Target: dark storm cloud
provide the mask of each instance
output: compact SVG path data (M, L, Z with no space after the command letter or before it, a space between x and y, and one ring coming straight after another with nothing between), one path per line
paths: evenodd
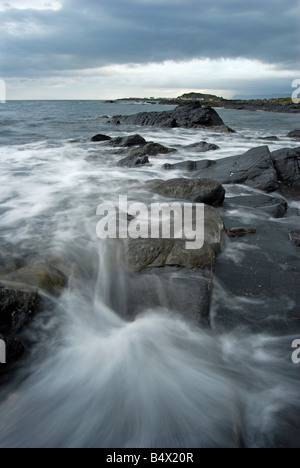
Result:
M1 30L0 37L2 48L0 59L0 76L31 77L48 76L52 74L62 74L66 70L77 70L118 63L137 63L158 62L166 60L188 60L194 58L243 58L255 59L274 64L281 68L299 69L299 0L133 0L65 0L60 11L42 10L8 10L0 13Z

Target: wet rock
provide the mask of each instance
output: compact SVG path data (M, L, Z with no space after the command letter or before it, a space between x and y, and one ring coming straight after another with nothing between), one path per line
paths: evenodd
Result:
M114 138L107 143L108 146L115 147L128 147L139 146L143 146L147 144L146 140L142 137L140 135L136 134L137 135L130 135L132 136Z
M0 338L6 343L6 361L8 365L18 360L22 355L24 351L24 346L21 340L18 339L18 334L22 331L23 327L27 324L38 311L39 301L38 290L23 284L6 282L0 282Z
M253 234L257 233L257 228L255 227L237 227L235 228L231 228L227 230L227 235L231 237L243 237L248 234Z
M112 140L112 138L108 136L100 134L93 136L91 140L93 142L99 142L108 141Z
M290 138L297 138L297 139L299 138L300 140L300 129L296 130L295 130L288 133L287 137Z
M299 283L300 279L300 259L289 237L286 224L262 221L257 223L257 234L246 236L242 238L229 240L223 254L217 262L215 271L214 294L210 316L212 329L217 333L221 333L236 330L242 333L269 333L279 336L295 335L295 330L300 329L300 317L299 313L300 293ZM229 215L225 220L225 224L229 226L232 220ZM243 223L243 217L233 222ZM295 220L291 218L293 225Z
M215 165L199 172L201 176L209 179L213 179L223 184L241 184L245 185L268 192L274 192L279 190L279 186L277 174L269 149L266 145L262 147L254 148L241 155L226 158L216 161Z
M160 154L170 154L176 152L177 150L173 148L169 148L157 143L149 142L151 143L148 143L144 146L140 148L134 148L129 152L129 156L144 156L142 155L151 156L156 156Z
M273 161L278 176L278 180L284 184L300 186L300 147L292 149L282 149L272 152L271 157Z
M0 281L5 281L24 284L55 295L59 294L68 284L66 266L57 260L51 260L41 259L33 259L21 268L4 275L0 278Z
M208 320L212 289L213 289L213 280L211 271L199 270L192 270L183 268L171 267L164 267L162 268L148 268L142 272L127 274L122 276L118 273L114 275L115 279L110 285L109 291L107 291L110 305L123 318L133 318L149 309L172 311L172 314L177 313L201 325L208 326ZM118 285L118 291L122 290L122 294L116 294L116 282Z
M273 142L280 141L280 139L276 136L267 136L265 137L261 137L260 139L265 141L269 141Z
M216 164L216 162L215 161L207 160L203 160L199 161L186 161L179 163L174 164L170 164L168 163L163 165L163 168L167 170L181 170L189 172L200 171L204 169L206 169Z
M148 156L129 156L125 158L118 162L117 166L120 167L127 167L129 168L140 167L144 165L149 164L149 161Z
M287 212L288 204L286 200L282 198L277 198L262 194L251 195L231 197L226 200L225 208L235 209L238 207L246 207L250 210L255 211L259 210L269 215L274 218L283 218Z
M177 127L194 128L220 126L224 126L224 122L220 117L215 110L210 107L202 107L200 103L196 101L178 106L175 110L167 112L157 112L141 113L130 116L126 116L114 118L114 122L116 120L122 124L146 126L153 126L173 128Z
M217 254L221 251L225 241L225 232L223 222L217 210L213 207L205 206L205 241L202 249L190 250L186 249L186 240L182 239L144 239L130 240L127 247L126 257L128 261L127 265L127 269L132 272L139 272L149 268L153 268L176 267L188 269L203 269L206 267L213 268Z
M167 181L158 180L150 181L147 185L150 190L160 195L185 200L196 203L202 203L214 206L219 206L223 204L225 197L225 189L221 184L213 180L207 179L199 179L195 180L180 178L182 179L174 179Z
M0 281L0 330L7 328L16 332L20 331L28 320L37 312L38 306L38 290L21 283L15 283L7 281Z
M220 147L214 144L211 144L204 141L201 142L192 144L184 147L185 149L189 149L202 153L204 152L215 151L219 149L220 149Z

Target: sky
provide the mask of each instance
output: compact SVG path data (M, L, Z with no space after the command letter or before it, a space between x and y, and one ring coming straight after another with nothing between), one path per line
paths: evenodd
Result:
M292 82L300 77L300 0L294 0L0 0L0 80L6 81L7 99L113 99L125 97L175 97L187 92L195 91L212 93L228 98L238 95L288 96L292 94Z

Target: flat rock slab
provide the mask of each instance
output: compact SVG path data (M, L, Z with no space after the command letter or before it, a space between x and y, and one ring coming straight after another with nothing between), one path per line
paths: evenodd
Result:
M160 195L172 198L176 198L196 203L202 203L213 206L219 206L223 204L226 192L222 185L214 180L206 179L200 179L194 180L181 178L183 179L172 179L168 181L157 180L151 181L146 186L152 191Z
M225 203L224 208L235 209L239 207L248 207L250 211L255 211L259 210L269 215L274 218L283 218L286 214L288 206L287 201L281 198L277 198L262 194L257 195L239 196L227 198Z
M277 174L268 146L264 146L262 147L254 148L241 155L218 160L215 165L201 171L200 172L201 176L206 178L213 179L223 184L242 184L268 192L279 191L279 186Z
M237 330L247 333L269 333L277 335L294 335L296 329L300 329L300 259L292 242L289 235L288 222L284 224L273 221L257 224L257 234L236 239L229 239L225 250L216 263L213 303L211 311L211 323L213 330L219 333ZM230 217L225 219L226 226L230 226ZM291 218L291 225L295 225L295 218Z

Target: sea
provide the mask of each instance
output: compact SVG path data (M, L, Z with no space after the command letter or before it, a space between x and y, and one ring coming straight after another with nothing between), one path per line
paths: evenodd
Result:
M159 281L155 282L159 308L142 307L136 318L129 318L139 287L138 281L128 292L118 262L117 253L106 240L98 239L96 233L98 204L117 201L120 195L127 195L129 200L150 203L156 196L145 189L147 180L178 178L180 173L161 169L165 163L204 159L219 159L241 154L254 147L268 145L271 151L300 145L286 136L288 132L299 127L299 115L216 109L226 124L237 131L230 134L207 130L153 128L110 125L107 121L114 115L128 115L140 112L170 110L175 107L131 102L107 103L103 101L10 101L0 105L0 248L18 258L32 256L58 259L65 264L74 265L69 287L58 297L45 296L45 310L34 318L26 332L33 342L31 351L15 368L11 379L0 387L0 447L19 448L187 448L216 447L277 447L281 445L300 446L300 368L291 361L292 349L281 348L282 338L262 328L254 333L236 329L221 332L198 326L166 305ZM91 142L91 137L100 133L115 137L138 133L147 140L179 149L177 153L150 158L151 165L132 169L116 167L121 155L102 144ZM198 154L183 147L201 141L217 144L221 149L208 153ZM223 295L224 302L233 299L230 292L216 287L215 294ZM286 343L300 336L300 328L284 338ZM299 196L290 202L294 210L300 210ZM263 141L266 136L278 136L280 141ZM270 298L260 297L257 306L258 313L262 303ZM228 196L235 191L229 186Z

